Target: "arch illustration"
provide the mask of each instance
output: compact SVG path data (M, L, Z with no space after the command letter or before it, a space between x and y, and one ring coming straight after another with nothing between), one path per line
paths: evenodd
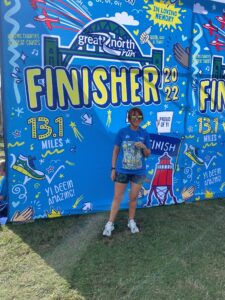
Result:
M136 62L141 65L152 64L158 67L159 71L162 72L163 66L163 49L152 49L152 56L143 56L136 41L126 29L120 25L108 19L99 19L90 23L79 32L68 48L60 46L60 37L44 36L43 47L44 61L44 65L59 66L67 67L73 57L86 57L103 60L120 61L124 61L132 63ZM93 47L91 50L90 47L85 41L93 39ZM125 50L121 51L121 44L125 44L127 46ZM108 47L108 43L114 41L113 47ZM86 40L79 44L79 42L83 36Z

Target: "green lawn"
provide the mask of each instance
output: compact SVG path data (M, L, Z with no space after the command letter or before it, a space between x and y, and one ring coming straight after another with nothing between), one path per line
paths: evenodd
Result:
M164 299L168 300L181 299L225 299L225 201L220 200L197 202L193 204L138 210L137 215L137 221L142 231L138 234L132 235L126 227L127 217L127 211L119 212L117 226L112 238L103 238L101 233L108 214L103 212L95 215L76 216L51 220L40 220L33 223L21 225L8 225L0 229L0 299L66 299L139 299Z

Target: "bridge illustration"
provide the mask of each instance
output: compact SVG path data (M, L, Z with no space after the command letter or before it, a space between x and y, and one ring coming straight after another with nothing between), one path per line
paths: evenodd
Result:
M225 79L225 64L223 64L223 60L224 58L220 56L214 56L213 59L212 76L212 78L219 79Z
M163 49L152 49L152 56L143 56L137 43L126 29L113 21L106 19L100 19L90 23L79 32L69 47L61 47L59 41L59 37L44 36L43 50L44 66L49 65L54 67L59 66L67 67L72 59L77 57L82 58L92 58L102 60L119 61L129 63L137 63L142 66L147 65L155 65L162 73L163 65ZM109 40L112 38L120 44L127 40L126 44L132 46L132 50L128 50L126 55L118 55L119 50L115 46L110 48L108 52L104 49L109 49L106 45L106 43L94 44L90 45L90 43L79 43L81 37L87 37L85 40L94 38L102 35L102 39L107 36Z

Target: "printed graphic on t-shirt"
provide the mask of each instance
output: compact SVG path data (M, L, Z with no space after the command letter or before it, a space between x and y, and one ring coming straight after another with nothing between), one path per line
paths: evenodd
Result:
M123 151L123 157L122 164L124 169L134 170L143 168L142 167L142 153L140 148L135 147L135 142L133 141L123 141L122 145Z

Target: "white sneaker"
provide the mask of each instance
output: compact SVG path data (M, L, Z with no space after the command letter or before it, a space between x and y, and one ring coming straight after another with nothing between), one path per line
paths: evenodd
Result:
M110 237L112 233L112 232L114 229L114 224L112 222L108 221L105 226L103 233L103 237L104 236Z
M128 228L130 228L132 234L133 233L138 233L139 232L139 228L137 227L136 222L132 219L128 221Z

